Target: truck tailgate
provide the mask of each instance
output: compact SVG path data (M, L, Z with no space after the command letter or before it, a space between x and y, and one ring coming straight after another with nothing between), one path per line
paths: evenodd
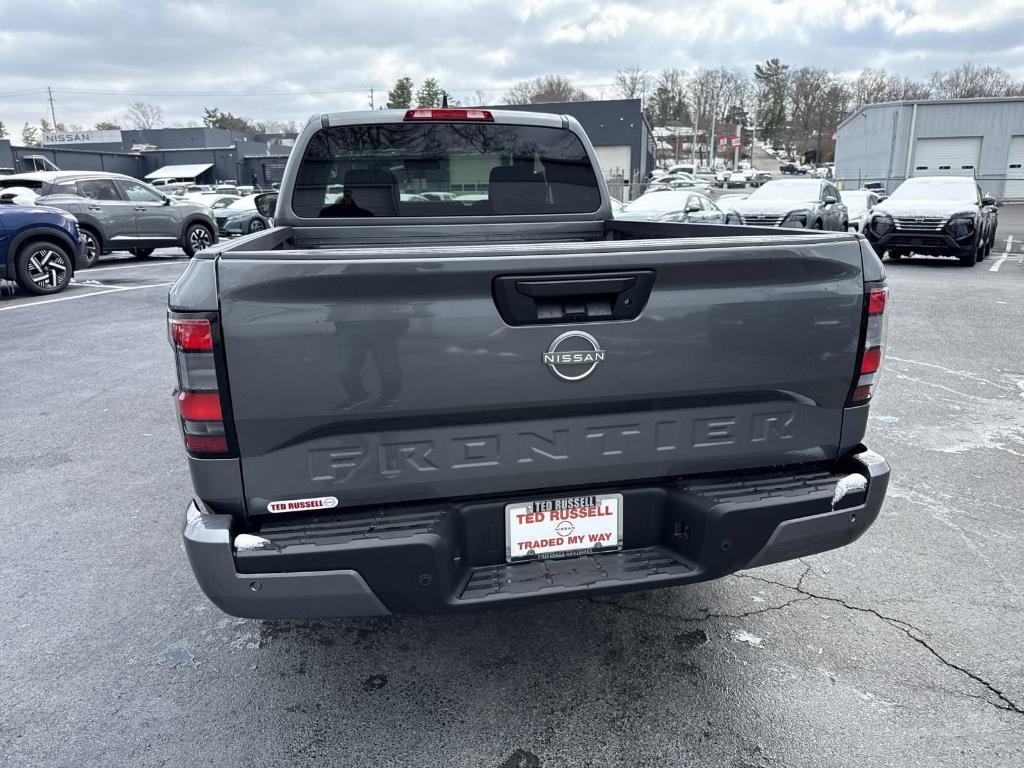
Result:
M835 459L859 344L864 299L860 244L855 240L798 236L736 241L646 241L406 249L371 249L290 254L226 254L218 260L221 319L232 407L249 514L266 514L274 501L336 496L341 507L491 494L521 497L527 492ZM499 312L494 288L497 277L631 274L653 272L650 296L635 319L510 325ZM556 375L545 356L558 336L572 329L590 333L602 353L587 376L570 381ZM578 336L556 351L593 349ZM575 376L591 365L554 366Z

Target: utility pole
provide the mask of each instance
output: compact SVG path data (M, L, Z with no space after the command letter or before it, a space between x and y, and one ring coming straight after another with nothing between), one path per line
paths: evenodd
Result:
M817 135L817 142L816 159L815 163L816 167L820 167L822 165L821 154L821 137L823 122L823 108L819 106L819 117Z
M750 126L751 136L750 163L753 170L754 165L753 163L754 159L756 135L756 127L758 116L756 108L754 111L754 117L752 125Z
M371 110L375 109L374 98L374 89L370 87L369 94L369 103Z
M48 86L47 88L48 94L48 98L51 109L51 115L53 126L53 128L56 132L56 123L57 123L55 115L54 100L52 93L52 88Z
M698 156L697 144L699 132L699 109L695 106L692 122L693 124L691 139L691 160L695 170L698 164L699 157Z

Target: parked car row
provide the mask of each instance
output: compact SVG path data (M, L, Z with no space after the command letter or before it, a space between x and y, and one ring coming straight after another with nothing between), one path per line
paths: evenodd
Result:
M147 256L159 247L181 247L189 257L217 241L217 229L211 211L206 205L164 195L149 185L122 174L86 171L46 171L7 176L0 180L0 195L6 189L15 188L29 190L34 204L63 210L74 215L86 245L86 267L94 264L101 255L116 250L129 251L139 256Z

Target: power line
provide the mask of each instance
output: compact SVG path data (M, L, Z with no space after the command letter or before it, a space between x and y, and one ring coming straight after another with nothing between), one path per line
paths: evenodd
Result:
M386 92L389 88L378 85L364 85L354 87L319 89L273 90L233 91L220 90L214 91L175 91L74 88L54 88L53 92L75 95L89 95L170 97L185 98L192 97L215 98L297 96L314 95L326 95L340 93L364 93L375 90ZM491 85L489 86L464 86L445 89L450 93L473 93L480 90L485 91L506 90L509 85ZM616 87L614 83L593 83L574 86L580 89L599 89ZM35 90L24 93L37 93L41 90Z
M222 90L214 91L179 91L114 90L59 88L53 90L63 94L79 95L140 96L185 98L192 97L251 97L321 95L339 93L365 93L371 86L361 86L362 87L304 90L264 91L239 91L235 92ZM374 86L379 90L379 86Z

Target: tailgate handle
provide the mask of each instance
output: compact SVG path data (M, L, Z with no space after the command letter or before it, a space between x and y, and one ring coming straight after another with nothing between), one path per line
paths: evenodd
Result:
M551 323L607 321L635 319L640 314L646 304L653 286L655 273L649 269L625 272L560 275L504 276L495 278L493 286L495 304L503 319L510 325L527 325Z
M540 281L518 280L515 285L519 293L535 298L565 298L589 295L620 294L636 284L636 277L597 278L562 280L546 280Z

